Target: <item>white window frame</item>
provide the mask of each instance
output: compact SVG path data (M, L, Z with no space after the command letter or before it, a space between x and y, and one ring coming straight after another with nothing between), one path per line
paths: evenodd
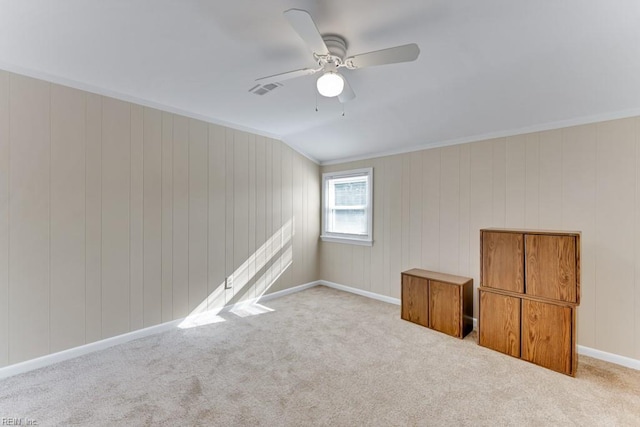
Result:
M340 171L325 173L322 174L322 223L321 240L328 242L345 243L358 245L373 246L373 168L361 168L345 171ZM368 191L367 196L366 214L367 222L367 233L364 235L327 232L327 221L329 214L330 207L329 200L329 190L328 186L330 181L336 179L349 178L352 177L367 177L367 187Z

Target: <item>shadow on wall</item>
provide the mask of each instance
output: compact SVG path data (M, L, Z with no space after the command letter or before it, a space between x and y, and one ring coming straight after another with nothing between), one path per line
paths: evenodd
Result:
M257 303L265 293L292 264L293 256L292 240L295 228L295 216L289 220L278 230L240 266L226 279L232 283L233 296L225 305L226 289L224 281L180 323L179 328L183 329L226 321L219 314L227 307L231 305L230 312L242 317L274 311ZM256 296L250 299L250 295Z

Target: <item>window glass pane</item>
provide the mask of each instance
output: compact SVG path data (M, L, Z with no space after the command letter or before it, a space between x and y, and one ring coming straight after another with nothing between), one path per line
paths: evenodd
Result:
M367 219L366 210L362 209L342 209L338 210L332 210L331 214L333 221L331 221L332 225L331 229L327 231L336 233L353 234L358 234L363 235L367 233Z
M357 181L353 182L335 182L335 206L363 206L367 204L367 181Z
M373 168L364 168L353 170L323 174L322 206L323 210L322 229L321 239L329 241L343 241L356 244L372 245L372 229L371 225L372 217L372 210L371 201Z

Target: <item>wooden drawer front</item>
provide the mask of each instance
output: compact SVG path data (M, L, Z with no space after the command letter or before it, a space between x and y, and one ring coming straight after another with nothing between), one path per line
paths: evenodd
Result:
M461 321L462 317L461 309L462 311L461 287L437 281L430 280L429 285L429 311L430 327L435 330L457 337L462 337L462 328Z
M479 311L479 345L490 348L515 357L520 357L520 316L521 304L519 298L494 293L480 290Z
M522 358L534 363L565 374L573 374L572 364L573 360L572 341L573 311L572 307L545 303L524 299L522 303Z
M428 326L428 280L408 275L402 275L402 297L401 318L424 326Z
M482 258L481 285L516 292L524 292L524 235L520 233L496 232L482 231L482 243L481 247L482 253Z
M577 302L577 274L576 251L576 238L572 236L534 235L525 235L526 266L526 294L569 302Z

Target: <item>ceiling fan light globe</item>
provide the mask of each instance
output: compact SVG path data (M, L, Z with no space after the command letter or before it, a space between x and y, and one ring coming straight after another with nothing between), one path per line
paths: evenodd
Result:
M344 80L341 75L333 71L329 71L320 76L317 81L317 89L319 93L323 96L328 97L333 97L337 96L341 94L344 88Z

